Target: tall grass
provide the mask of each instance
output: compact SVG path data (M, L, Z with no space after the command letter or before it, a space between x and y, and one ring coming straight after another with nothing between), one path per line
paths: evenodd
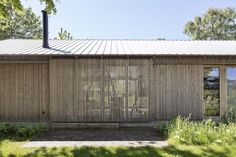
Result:
M229 124L221 123L217 123L210 119L199 122L194 121L190 121L189 118L186 118L178 117L164 127L162 127L162 133L163 131L167 135L169 139L173 139L176 140L181 143L195 145L203 145L215 143L227 144L231 144L236 143L236 124L234 123L227 123Z

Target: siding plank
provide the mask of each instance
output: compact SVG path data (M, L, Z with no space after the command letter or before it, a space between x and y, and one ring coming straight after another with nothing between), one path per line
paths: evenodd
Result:
M49 102L48 101L48 88L49 83L47 79L48 71L48 64L33 64L0 64L0 74L1 72L0 83L1 87L0 91L0 121L48 121L48 118L42 118L40 115L42 111L42 108L48 109ZM41 95L46 98L43 102ZM45 68L44 72L41 70ZM45 77L38 77L42 75ZM43 86L43 88L40 87Z
M169 65L154 65L155 75L155 81L157 85L156 88L156 109L157 107L156 119L161 120L169 120L179 115L183 116L188 117L191 112L192 114L192 119L201 119L202 107L202 89L201 84L203 79L201 74L202 72L202 65Z

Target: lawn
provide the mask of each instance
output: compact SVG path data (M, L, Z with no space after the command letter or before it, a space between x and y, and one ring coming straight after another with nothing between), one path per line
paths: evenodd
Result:
M169 140L170 146L166 148L142 147L135 148L125 147L91 147L57 148L22 148L22 145L26 142L15 142L7 140L1 141L0 150L0 157L16 157L20 156L27 157L40 157L44 156L48 157L61 156L72 157L76 156L80 157L152 157L157 156L170 157L174 156L183 157L194 157L209 156L214 157L218 156L231 157L235 156L236 152L236 145L214 145L216 144L201 146L190 146L171 141Z
M211 120L206 120L197 122L191 121L187 118L178 117L170 123L158 129L159 132L168 137L169 146L164 148L146 147L69 147L65 148L61 147L53 148L22 148L23 144L28 140L48 130L42 126L27 126L29 125L18 126L10 124L0 124L0 157L44 157L42 156L51 157L63 157L61 156L72 157L74 156L79 157L157 157L155 156L171 157L175 156L182 157L199 157L203 156L216 157L231 157L236 156L236 124L231 122L227 123L217 123ZM7 139L16 139L14 140L5 140Z

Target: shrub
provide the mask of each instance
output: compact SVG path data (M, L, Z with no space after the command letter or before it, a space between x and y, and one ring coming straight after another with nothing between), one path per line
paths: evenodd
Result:
M39 135L39 134L47 131L47 127L44 125L38 124L40 125L31 125L23 124L19 125L8 123L1 123L0 126L0 140L5 139L28 139L33 137Z
M187 118L177 117L177 118L173 120L173 121L166 125L167 135L169 139L173 139L176 140L181 143L195 145L203 145L212 143L216 143L229 144L236 143L236 124L234 123L230 123L226 124L222 123L217 123L210 119L199 122L190 121L189 118Z

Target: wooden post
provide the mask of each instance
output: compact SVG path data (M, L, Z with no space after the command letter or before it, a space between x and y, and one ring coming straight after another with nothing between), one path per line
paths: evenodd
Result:
M153 79L155 75L154 76L154 71L155 71L153 67L153 59L150 59L149 62L149 74L148 72L149 78L149 93L148 91L149 98L149 116L150 114L149 118L151 118L148 120L154 121L155 119L156 111L155 98L154 93L155 95L155 87Z
M125 120L126 122L129 121L128 105L128 78L129 80L128 75L128 66L129 58L127 58L125 64L126 62L125 67L125 74L126 78L125 83L125 98L126 96L125 103L125 113L126 117Z
M105 113L105 109L104 104L105 103L104 98L104 87L105 89L104 84L104 69L103 62L103 58L101 58L101 90L100 95L101 93L101 98L100 103L101 103L100 107L101 115L101 120L104 121L105 121L105 115L104 117Z
M220 117L223 118L221 117L225 116L227 108L227 81L226 78L227 78L226 74L227 76L226 72L226 68L225 66L221 66L220 69Z

